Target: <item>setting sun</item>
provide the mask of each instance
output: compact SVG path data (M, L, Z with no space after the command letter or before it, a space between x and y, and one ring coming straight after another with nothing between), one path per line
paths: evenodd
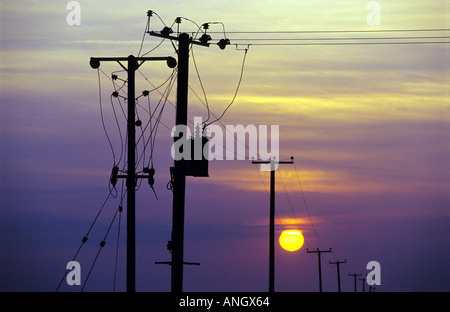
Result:
M286 230L281 233L281 234L279 238L279 242L282 248L288 251L294 251L298 250L303 246L304 242L304 238L300 230Z

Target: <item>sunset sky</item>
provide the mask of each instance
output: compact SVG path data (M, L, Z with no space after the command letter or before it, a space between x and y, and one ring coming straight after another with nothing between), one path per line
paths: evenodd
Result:
M380 0L380 25L368 25L367 0L131 1L80 1L81 25L67 25L67 1L17 1L0 3L0 127L0 291L54 291L109 192L108 183L114 159L102 125L97 71L88 66L90 56L126 56L139 53L149 10L154 10L169 27L177 17L183 17L180 32L197 33L194 23L222 22L232 44L226 48L193 46L190 61L189 121L198 116L207 119L204 97L194 65L193 52L211 112L218 117L232 100L240 77L244 54L247 49L242 80L234 103L217 125L279 125L281 161L294 157L295 165L281 165L276 173L276 238L283 229L299 228L303 233L306 243L299 251L289 252L276 245L275 291L318 291L317 255L306 253L306 249L333 249L332 253L322 254L323 291L337 291L336 267L328 261L347 260L341 267L342 291L353 291L353 279L348 273L369 273L365 265L372 260L381 264L381 284L376 291L449 291L450 124L448 43L422 44L385 44L394 42L429 41L449 42L449 31L424 31L448 28L448 1ZM269 172L262 172L248 160L214 160L209 163L209 178L187 178L185 221L185 262L201 262L201 266L184 266L184 291L268 291L268 270ZM170 267L153 263L172 259L166 248L172 229L172 194L166 187L173 162L169 154L173 141L169 129L175 124L176 82L161 117L153 154L158 201L145 180L137 192L136 218L137 262L137 291L170 291ZM118 227L116 219L84 291L112 291ZM102 63L100 70L102 103L105 125L118 159L122 145L109 98L114 89L109 77L116 70L120 79L127 79L118 63ZM110 197L79 255L83 282L120 201ZM146 62L137 75L136 96L165 82L172 72L164 63ZM155 49L146 56L177 56L171 43L146 34L140 54ZM122 217L116 291L125 291L126 205ZM211 24L209 31L214 43L224 37L222 24ZM310 43L319 37L320 43L358 42L354 45L273 45L281 43ZM158 102L167 84L149 95L153 109ZM163 24L155 14L150 20L150 30L161 31ZM142 96L137 112L143 115L149 102ZM123 136L126 121L115 101ZM61 291L80 291L80 287L63 285ZM423 30L406 32L372 32L376 30ZM351 32L299 33L303 31L363 31Z

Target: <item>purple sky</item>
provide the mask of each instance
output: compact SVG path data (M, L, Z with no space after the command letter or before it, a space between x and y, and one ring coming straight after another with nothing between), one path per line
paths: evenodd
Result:
M282 229L301 228L306 244L297 252L288 252L276 246L276 291L318 291L317 255L306 253L306 249L333 249L332 253L322 255L323 291L337 291L336 266L327 262L346 259L347 263L340 266L342 291L353 291L353 279L348 273L367 273L366 264L373 260L381 264L381 291L449 291L449 157L448 46L441 44L424 45L271 47L251 46L247 56L243 80L236 101L222 121L226 125L280 125L280 157L285 160L294 155L295 166L282 165L276 174L277 239ZM66 24L66 2L49 1L38 6L34 1L15 1L1 5L0 30L0 98L1 104L0 173L0 291L54 291L108 193L108 179L114 162L102 126L99 107L97 72L88 65L90 56L125 56L138 53L148 9L155 10L169 25L176 16L185 16L199 23L218 20L224 22L228 31L289 30L366 30L366 1L329 1L282 2L251 0L240 9L219 1L202 1L201 10L194 10L192 0L165 5L162 1L151 8L144 2L111 1L110 8L80 0L82 16L80 27ZM201 266L185 266L184 291L268 291L268 258L269 174L258 170L251 160L210 162L209 178L188 178L186 192L185 261L200 262ZM153 262L171 260L166 245L172 230L172 194L166 188L169 177L171 139L169 130L161 126L158 131L154 154L157 200L144 180L137 194L137 291L170 291L170 268ZM243 53L232 46L225 50L194 48L195 57L212 112L219 116L233 96L239 76ZM382 9L382 29L426 29L446 27L445 2L438 0L435 8L424 7L421 1L398 1L394 4L380 1ZM112 291L117 235L117 221L113 226L85 290L90 291ZM77 259L82 267L83 282L120 201L112 198L107 203ZM101 74L103 107L106 125L117 155L120 150L120 141L109 99L113 88L108 78ZM203 98L191 58L189 118L206 115L206 110L195 94ZM116 290L125 291L126 208L122 216ZM163 65L145 63L141 71L156 85L161 84L172 71ZM161 120L169 127L174 126L175 110L168 102ZM175 55L170 42L164 42L151 56ZM152 50L160 41L147 35L143 51ZM136 93L152 87L139 74ZM106 75L121 68L116 64L101 64ZM79 291L80 287L63 285L60 291ZM162 97L154 91L150 98L153 106ZM155 17L151 28L159 31L162 25ZM299 178L307 201L307 209L299 187ZM175 86L168 100L175 103ZM124 131L125 119L119 114L119 121ZM246 12L252 12L255 20L249 21ZM195 31L186 21L186 31ZM146 107L147 102L143 97L138 102Z

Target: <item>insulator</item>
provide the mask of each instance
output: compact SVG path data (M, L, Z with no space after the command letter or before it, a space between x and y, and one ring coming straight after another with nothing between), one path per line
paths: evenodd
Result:
M119 169L119 167L118 166L114 166L112 169L112 171L110 181L114 188L117 183L117 179L118 179L117 177Z
M154 180L155 169L154 168L150 168L149 170L149 174L148 183L152 188L153 186L155 181Z
M226 38L225 39L221 39L217 44L220 48L220 49L224 50L226 46L230 44L230 40Z
M161 34L164 36L168 36L173 33L173 30L170 28L166 26L167 27L165 27L161 30Z
M91 58L90 61L90 66L94 69L98 69L100 66L100 62L99 60L95 58Z
M210 36L207 34L203 34L199 39L200 42L204 44L207 44L209 40L210 41L212 39L211 36Z
M175 68L177 66L177 62L175 58L171 57L168 57L167 61L166 62L168 67L171 68Z

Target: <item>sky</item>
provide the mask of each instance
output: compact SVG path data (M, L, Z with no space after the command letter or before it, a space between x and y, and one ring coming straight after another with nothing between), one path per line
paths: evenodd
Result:
M448 29L448 3L444 1L377 1L380 7L380 25L368 25L368 1L358 0L317 1L272 0L226 1L80 1L80 25L68 25L67 1L16 1L0 3L0 99L1 103L0 170L0 291L54 291L106 198L108 199L78 256L83 284L121 199L108 196L111 167L119 161L125 122L117 98L111 106L110 95L115 90L109 76L115 71L121 80L127 77L117 63L102 63L100 73L89 67L90 56L125 56L141 54L151 51L147 56L176 56L172 43L144 34L149 9L158 14L151 17L150 30L159 31L181 16L180 31L195 34L204 22L222 22L232 45L226 48L194 46L191 50L189 84L189 118L208 118L200 78L207 97L210 112L218 117L232 100L238 84L245 53L244 71L235 101L217 125L279 125L279 159L294 157L294 165L282 164L276 172L276 238L285 229L301 229L306 242L299 251L289 252L276 245L275 290L286 292L318 292L317 255L305 251L332 248L332 252L322 255L323 291L337 292L337 268L328 261L347 261L340 267L342 292L353 291L353 279L348 273L369 273L365 266L372 260L381 263L381 282L376 291L392 292L415 291L449 291L449 143L448 44L312 45L257 45L250 39L276 39L364 37L448 36L448 32L352 33L286 33L296 31L341 31ZM268 291L269 173L259 171L248 157L244 160L214 160L209 163L209 177L187 177L186 193L184 259L201 265L184 267L184 290L196 292L217 291ZM176 82L162 114L153 152L156 197L144 180L138 190L136 208L137 291L170 291L170 266L153 264L171 259L166 247L172 231L172 194L166 187L173 162L170 152L173 141L169 130L175 124ZM83 291L113 291L116 249L119 245L115 291L125 291L126 204L119 234L117 216ZM149 95L150 107L155 110L172 72L163 62L145 62L137 75L136 94L167 82ZM215 42L224 37L222 24L211 24L209 31ZM137 110L144 121L149 102L141 96ZM81 287L62 284L60 291L80 291ZM114 151L114 157L102 124L102 118ZM122 129L118 132L114 112ZM255 34L259 31L284 33Z

